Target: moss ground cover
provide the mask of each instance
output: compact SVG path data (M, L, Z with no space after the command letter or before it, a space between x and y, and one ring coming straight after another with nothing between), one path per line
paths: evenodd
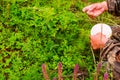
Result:
M89 39L89 34L91 27L95 24L99 22L104 22L110 24L116 24L117 21L113 21L110 19L114 17L112 17L106 13L94 20L89 19L89 18L86 14L82 12L82 8L86 5L91 3L89 2L96 2L98 1L77 0L24 0L0 0L0 80L44 80L41 67L44 62L47 66L47 70L49 74L51 79L58 76L57 71L57 66L59 62L62 62L63 66L63 76L68 76L73 73L73 69L75 65L76 64L77 64L83 69L87 70L88 76L84 78L86 79L84 80L93 80L94 68L95 70L93 59L90 48ZM65 77L65 80L72 80L68 77ZM103 17L106 16L107 18Z

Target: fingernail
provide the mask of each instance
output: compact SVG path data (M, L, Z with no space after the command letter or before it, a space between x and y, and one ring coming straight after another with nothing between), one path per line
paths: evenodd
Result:
M82 11L85 12L85 9L83 7Z

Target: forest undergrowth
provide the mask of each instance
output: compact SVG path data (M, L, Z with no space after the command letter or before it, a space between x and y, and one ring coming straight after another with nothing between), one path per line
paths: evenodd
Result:
M78 79L85 80L93 80L96 69L96 65L98 65L94 63L94 57L92 53L90 44L89 40L90 30L92 26L98 23L105 23L109 25L118 25L119 23L114 17L108 14L107 12L103 14L94 20L89 18L86 14L82 12L82 8L89 4L93 3L98 1L96 0L42 0L0 0L0 80L45 80L42 71L42 65L46 70L49 75L49 79L51 80L54 78L58 79L60 77L58 73L58 64L61 63L62 65L62 75L64 78L64 80L72 80L75 73L74 72L74 68L76 65L79 66L79 70L77 66L77 68L80 74L79 75ZM100 79L102 78L103 74L100 74ZM98 63L98 61L95 62Z

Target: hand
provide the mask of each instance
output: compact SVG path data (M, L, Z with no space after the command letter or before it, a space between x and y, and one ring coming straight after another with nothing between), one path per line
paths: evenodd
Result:
M83 7L83 12L86 12L90 18L95 18L101 14L105 11L109 10L108 9L107 4L107 2L106 1L99 3L95 3L85 7L84 9Z
M100 33L95 34L97 35L92 35L90 36L90 40L92 48L96 50L97 49L103 48L105 45L105 44L108 40L105 35L104 35L99 32Z

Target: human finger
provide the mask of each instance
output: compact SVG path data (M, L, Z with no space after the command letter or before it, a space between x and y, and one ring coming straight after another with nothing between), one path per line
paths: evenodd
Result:
M93 17L95 13L92 11L87 11L86 13L91 17L92 15Z
M100 15L105 11L104 8L99 9L98 10L96 9L93 11L89 11L85 12L89 15L90 18L94 18Z
M81 10L84 12L85 12L89 9L86 7Z
M97 17L90 15L88 15L91 19L95 19Z
M103 13L105 11L104 8L102 8L95 13L92 15L96 17Z
M84 9L83 7L83 12L90 11L95 10L93 9L98 8L96 7L100 5L97 3L93 3L95 4L92 4L88 6L87 5Z
M103 48L105 44L108 40L105 35L101 34L102 33L98 33L95 35L91 35L90 38L91 45L93 48L94 49Z
M85 12L86 12L90 9L92 5L90 5L85 7L84 7L82 11Z
M94 3L96 4L92 4L89 8L89 11L93 11L98 8L98 3Z
M98 44L97 46L98 42L96 42L95 38L96 40L95 36L90 36L90 42L93 49L98 49Z

